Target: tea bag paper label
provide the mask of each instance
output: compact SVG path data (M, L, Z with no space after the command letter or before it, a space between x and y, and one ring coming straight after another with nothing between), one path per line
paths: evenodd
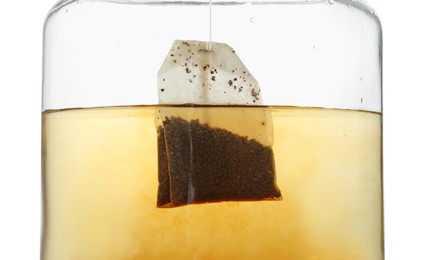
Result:
M236 53L229 45L222 43L212 43L212 50L206 51L206 43L199 41L188 41L176 40L173 44L158 74L158 92L160 104L196 104L219 105L262 105L263 103L258 83L245 66Z

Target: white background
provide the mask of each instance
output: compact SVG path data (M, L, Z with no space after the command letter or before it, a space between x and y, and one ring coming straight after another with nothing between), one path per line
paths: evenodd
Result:
M41 223L41 180L40 167L42 44L42 30L44 19L50 7L54 5L55 0L0 0L0 260L26 260L39 259L39 247ZM383 24L384 46L384 175L386 260L424 260L424 123L423 95L424 83L424 1L418 0L403 1L387 0L369 0L368 2L375 8Z

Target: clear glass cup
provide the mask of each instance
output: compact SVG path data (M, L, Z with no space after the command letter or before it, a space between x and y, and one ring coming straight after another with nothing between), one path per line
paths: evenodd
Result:
M43 108L43 174L44 218L42 246L42 259L259 259L383 259L382 166L381 134L382 130L382 33L380 23L372 8L360 0L203 1L73 0L59 2L50 12L46 21L44 35ZM205 89L208 99L193 98L190 85L200 88L206 74L209 80L232 74L237 75L218 87L231 97L247 92L252 98L246 102L216 99ZM249 71L229 71L230 58L212 69L204 64L195 64L190 56L210 52L220 53L223 42L232 48ZM182 78L193 75L192 79L166 99L169 78L161 78L164 59L172 63L172 53ZM174 40L181 40L181 48L191 53L172 52ZM257 82L260 87L249 89L249 82ZM253 196L266 190L265 185L274 192Z

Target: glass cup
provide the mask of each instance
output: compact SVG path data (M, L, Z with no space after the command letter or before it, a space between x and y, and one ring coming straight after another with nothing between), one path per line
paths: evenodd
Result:
M361 0L193 1L93 0L60 1L50 12L45 23L43 89L43 213L42 260L72 259L282 259L293 260L318 259L371 260L384 259L383 241L382 154L382 32L379 20L372 8Z

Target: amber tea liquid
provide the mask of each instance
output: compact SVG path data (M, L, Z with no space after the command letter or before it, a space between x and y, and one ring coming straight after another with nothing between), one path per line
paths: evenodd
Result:
M275 201L229 202L199 204L173 208L160 208L156 207L158 187L158 168L156 116L159 106L139 106L48 111L43 114L44 225L42 259L47 260L196 259L273 259L296 260L383 260L381 156L381 114L369 112L314 108L272 107L174 107L176 111L192 110L196 113L221 113L224 126L227 115L242 109L248 113L265 113L272 116L274 152L277 182L284 200Z

